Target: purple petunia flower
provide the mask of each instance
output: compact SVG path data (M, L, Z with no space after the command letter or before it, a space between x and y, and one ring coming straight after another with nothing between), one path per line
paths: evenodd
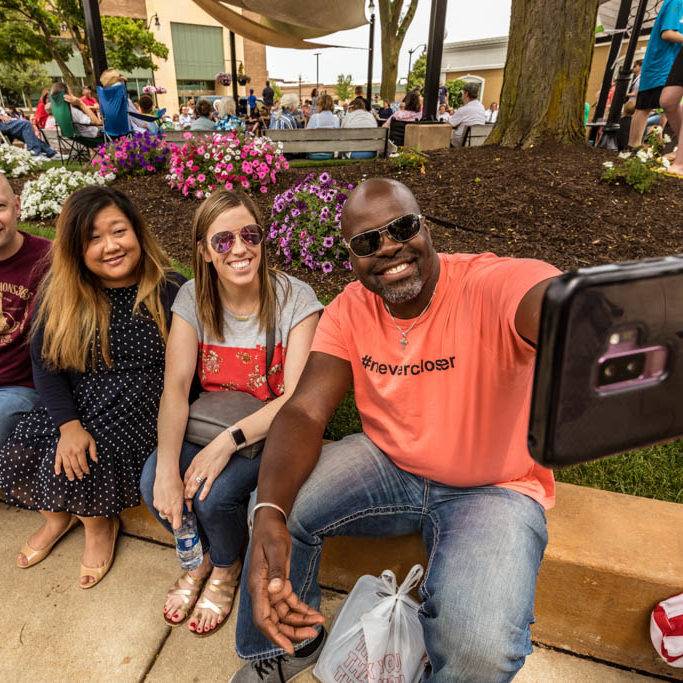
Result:
M322 264L322 270L325 274L329 274L333 269L333 265L328 261L327 261Z
M323 239L323 247L327 248L327 249L331 248L334 244L334 237L330 236L328 236Z

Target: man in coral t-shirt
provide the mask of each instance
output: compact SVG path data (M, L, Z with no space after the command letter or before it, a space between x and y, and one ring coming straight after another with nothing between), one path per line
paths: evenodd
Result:
M430 559L421 592L420 616L430 663L426 681L500 681L512 679L529 653L536 578L547 540L544 510L554 504L554 475L531 460L526 443L534 360L542 297L557 269L538 260L498 258L492 254L437 254L413 194L394 180L372 179L353 190L343 210L342 227L357 278L326 308L317 330L310 356L296 392L272 423L261 466L252 540L246 570L249 592L242 591L237 638L238 654L259 663L245 666L233 681L259 681L269 662L287 681L318 658L324 640L317 575L323 538L332 535L388 536L421 532ZM324 429L336 407L352 384L364 431L320 449Z

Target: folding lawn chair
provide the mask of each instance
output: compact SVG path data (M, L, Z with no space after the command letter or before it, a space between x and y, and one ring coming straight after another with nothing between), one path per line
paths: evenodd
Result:
M108 87L97 86L97 90L100 107L100 112L103 119L105 139L110 142L118 138L132 134L132 130L130 124L128 106L128 93L123 83L119 83Z
M87 164L90 160L90 150L100 146L102 139L88 138L77 134L73 122L70 105L65 101L63 93L58 92L50 96L51 112L55 120L57 128L57 139L62 161L79 161Z

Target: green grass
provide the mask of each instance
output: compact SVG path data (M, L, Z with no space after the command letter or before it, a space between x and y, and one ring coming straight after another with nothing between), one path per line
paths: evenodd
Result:
M556 471L557 481L679 503L683 503L683 440L660 445ZM335 440L361 431L360 418L354 402L353 393L349 392L338 407L325 432L325 438ZM26 222L18 224L20 229L31 234L50 239L54 239L54 226ZM173 259L172 267L189 279L193 277L193 270L188 266Z
M40 171L42 172L52 168L65 166L64 167L71 171L93 172L93 168L89 164L85 164L73 161L63 162L60 160L52 160L44 163L41 167Z
M556 471L558 481L623 493L679 503L683 503L683 440L670 443L662 444Z

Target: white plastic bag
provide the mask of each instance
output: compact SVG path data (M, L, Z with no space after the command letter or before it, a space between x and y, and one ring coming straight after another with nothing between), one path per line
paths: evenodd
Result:
M359 579L344 603L335 621L313 673L324 683L412 683L421 679L426 653L422 628L417 614L419 606L408 594L419 582L424 572L422 565L414 565L399 588L395 576L391 570L385 570L380 577L365 575Z

